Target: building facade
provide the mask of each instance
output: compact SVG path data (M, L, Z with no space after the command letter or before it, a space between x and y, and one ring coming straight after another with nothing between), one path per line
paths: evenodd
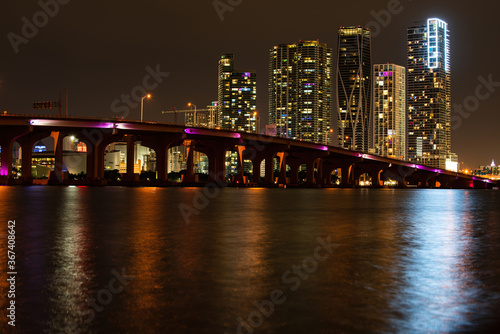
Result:
M270 50L269 67L269 124L276 124L276 134L281 137L331 144L331 86L332 50L324 43L317 41L302 41L294 44L281 44Z
M341 27L338 31L338 53L336 74L337 80L337 107L338 124L337 134L339 146L348 149L365 152L368 152L371 145L372 113L371 114L372 80L371 41L371 34L369 29L360 26L356 27Z
M408 161L443 169L457 161L456 155L451 152L451 128L450 124L451 102L450 55L450 36L447 22L433 18L408 28L407 55L407 85L408 119L407 129L408 133Z
M222 129L237 131L243 131L256 132L256 101L257 97L256 82L256 71L235 71L234 66L234 58L233 54L222 54L219 60L218 69L218 126Z
M373 76L374 77L373 88L373 153L377 155L402 160L406 159L406 74L406 68L395 64L375 64Z

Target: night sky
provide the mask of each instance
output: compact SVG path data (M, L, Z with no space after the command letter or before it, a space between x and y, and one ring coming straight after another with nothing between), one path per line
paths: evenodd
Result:
M187 102L194 102L200 109L217 99L217 63L220 53L234 53L237 70L256 70L258 78L258 109L263 124L267 124L268 104L268 51L276 44L318 39L333 48L335 64L338 26L365 25L375 19L372 13L387 10L388 5L399 1L375 0L358 1L238 0L218 0L223 4L233 3L232 10L224 12L221 19L214 7L213 0L198 1L146 1L112 0L104 1L60 0L58 12L45 22L38 1L3 1L0 13L0 110L12 113L57 113L56 109L49 111L33 111L33 101L57 100L60 89L69 88L69 115L105 117L123 116L129 108L128 118L139 119L140 107L128 108L118 100L112 108L113 102L142 84L148 67L169 73L160 75L161 84L151 91L153 99L144 103L145 120L173 122L173 116L162 115L160 110L187 109ZM432 16L448 21L451 35L452 104L462 104L470 96L475 96L480 76L500 83L499 38L499 16L500 4L496 1L459 1L401 0L397 10L372 39L372 57L374 63L394 62L406 67L406 28ZM491 92L467 118L459 115L461 122L452 133L452 149L468 169L490 164L494 157L500 164L500 112L500 87L493 87ZM34 14L40 26L37 32L18 45L16 54L9 38L9 32L23 37L23 16L32 23Z

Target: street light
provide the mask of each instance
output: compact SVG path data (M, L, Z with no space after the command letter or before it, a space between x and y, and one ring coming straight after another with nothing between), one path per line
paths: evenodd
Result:
M147 94L147 95L141 98L141 122L143 122L143 102L145 98L151 99L149 98L151 98L151 94Z
M194 118L193 125L196 126L197 124L197 118L196 105L192 103L189 102L188 105L188 107L194 106Z

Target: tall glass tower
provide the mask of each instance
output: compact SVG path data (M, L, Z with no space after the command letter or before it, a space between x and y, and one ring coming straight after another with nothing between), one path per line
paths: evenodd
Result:
M371 50L371 37L370 30L359 26L357 27L341 27L338 32L337 89L338 141L339 146L348 149L359 151L368 152L371 142L371 118L372 73Z
M219 60L218 69L218 114L217 125L223 129L238 131L257 132L256 97L256 71L234 71L234 59L233 54L222 54Z
M381 156L389 157L405 161L406 140L406 68L395 64L374 64L374 71L373 108L373 134L374 138L373 143L374 153Z
M446 168L446 162L452 160L451 145L451 128L450 124L451 100L450 67L450 37L447 23L437 18L432 18L408 28L407 69L408 67L407 82L408 122L407 130L408 134L408 161L438 168Z
M276 135L327 144L331 144L331 62L332 50L326 44L315 41L302 41L295 44L281 44L270 50L269 67L269 124L276 124Z

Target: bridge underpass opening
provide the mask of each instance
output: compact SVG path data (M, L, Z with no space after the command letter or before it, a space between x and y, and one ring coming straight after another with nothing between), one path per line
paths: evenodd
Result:
M31 170L31 174L34 180L44 180L48 179L50 172L54 171L55 165L55 159L54 150L55 142L54 137L48 136L36 142L32 148ZM21 160L20 164L22 167L22 148L20 154Z
M244 182L246 183L250 182L253 178L253 173L254 173L252 161L250 160L245 160L243 161L244 175Z
M67 175L68 180L83 180L86 178L87 170L87 157L88 149L86 144L80 140L77 136L73 135L68 135L63 138L63 170Z
M326 179L328 185L340 186L341 184L341 180L340 169L335 169L337 170L334 170L330 173L329 178L327 176L327 181Z
M369 175L368 173L364 173L360 175L357 181L357 185L363 187L367 187L372 186L372 179Z
M280 158L276 156L272 159L273 168L272 169L272 182L277 184L280 173ZM260 182L265 182L266 176L266 164L268 159L263 159L260 166L260 175L259 173L260 179L259 177Z
M128 162L127 143L124 141L109 143L104 152L104 177L109 181L120 181L124 179L127 173ZM153 180L157 178L156 161L156 153L154 150L142 145L140 141L134 141L132 150L133 156L131 160L134 164L133 168L134 180Z
M187 158L187 147L181 145L179 146L173 146L168 149L168 158L167 165L168 181L175 182L181 182L183 174L184 176L186 172Z

